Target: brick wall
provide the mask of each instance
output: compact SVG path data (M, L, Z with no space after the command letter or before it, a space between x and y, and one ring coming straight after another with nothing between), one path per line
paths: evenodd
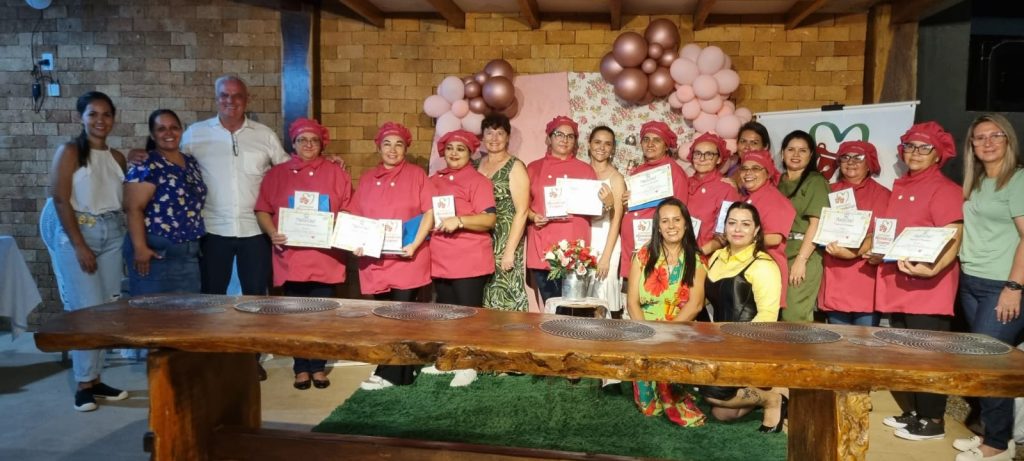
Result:
M238 73L249 82L253 99L249 107L259 120L278 130L280 123L280 28L276 0L265 7L239 4L223 0L130 1L98 0L58 1L41 13L28 7L24 0L0 0L0 211L0 235L14 235L41 291L45 304L30 321L36 325L46 313L59 312L61 308L47 253L37 233L38 213L47 198L48 170L56 148L82 130L74 106L77 96L92 89L110 94L117 107L117 124L108 142L115 149L143 147L147 133L146 118L155 108L173 108L186 123L210 117L215 113L212 84L217 75L228 72ZM55 53L56 76L62 84L61 97L48 99L40 113L31 111L31 64L43 52Z
M543 21L539 30L531 30L518 15L490 14L468 14L465 30L450 28L443 20L389 19L382 30L345 17L324 15L321 27L323 121L336 131L331 149L344 153L355 174L378 162L372 141L377 126L387 120L399 120L414 129L415 140L409 155L425 164L433 131L432 120L421 113L423 100L435 91L442 78L449 75L467 76L480 70L490 60L501 57L509 61L519 74L567 71L597 72L600 59L609 51L615 38L625 30L642 33L652 19L665 17L680 25L682 42L719 46L730 56L741 77L741 86L733 97L755 112L812 108L833 102L861 104L862 96L867 14L814 16L799 29L786 31L781 23L764 22L764 18L743 18L741 23L711 25L693 33L691 16L639 16L626 18L622 30L612 31L606 22Z

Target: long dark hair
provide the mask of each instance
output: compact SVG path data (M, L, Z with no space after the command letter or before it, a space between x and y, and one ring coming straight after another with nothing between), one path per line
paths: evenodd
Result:
M759 253L766 252L766 249L764 241L764 231L758 211L754 205L740 201L736 201L728 208L727 215L727 220L734 210L746 210L750 212L755 225L757 227L757 231L754 237L755 252L755 256Z
M752 131L758 135L761 138L764 150L771 151L771 140L767 128L758 122L754 121L750 121L742 124L738 132L740 134L745 131Z
M809 176L817 171L817 164L819 157L814 139L809 133L801 130L795 130L786 135L783 140L780 153L780 157L784 157L784 152L790 142L796 139L802 140L806 142L811 153L809 162L803 171L797 185L787 197L792 198L796 195L802 185ZM786 172L785 160L782 160L781 171Z
M179 125L182 126L180 119L174 111L169 109L157 109L150 114L148 120L148 126L150 135L147 139L145 150L149 152L156 149L156 144L153 138L156 120L160 115L170 115L175 118Z
M658 226L661 218L661 210L671 205L679 208L684 219L686 228L684 232L682 241L684 270L682 282L689 287L693 285L697 247L696 241L693 231L690 214L686 206L678 199L673 196L659 203L652 220L652 226ZM652 230L652 236L647 245L648 259L644 268L644 274L645 278L650 276L662 254L663 244L663 238L660 233L660 229Z
M96 91L90 91L79 97L76 103L76 111L83 117L89 104L95 101L103 101L109 104L112 114L116 116L116 109L110 97L104 93ZM87 131L83 124L82 131L73 141L77 149L79 167L83 167L87 165L91 149L89 144Z

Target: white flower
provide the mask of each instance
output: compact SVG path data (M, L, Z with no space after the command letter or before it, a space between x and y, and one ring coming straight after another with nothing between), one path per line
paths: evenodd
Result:
M545 260L556 260L554 253L549 251L544 255Z
M585 274L589 271L588 270L583 264L578 264L575 271L577 275L582 276L587 275Z
M564 251L568 249L569 247L569 242L566 240L561 240L558 244L559 248Z
M566 257L562 256L564 257L561 257L559 263L560 261L561 266L565 267L569 267L570 263L572 262L570 258Z

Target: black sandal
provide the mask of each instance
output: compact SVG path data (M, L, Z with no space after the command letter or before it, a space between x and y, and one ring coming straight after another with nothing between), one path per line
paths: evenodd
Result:
M331 383L329 379L320 380L313 378L312 381L312 385L317 388L319 389L323 389L329 387ZM315 374L314 372L311 376ZM322 370L321 373L323 373Z
M758 432L765 433L777 433L782 432L784 424L788 416L788 397L781 395L780 419L778 424L773 427L761 425L758 429Z
M295 381L293 384L294 388L301 390L306 390L310 389L313 381L309 378L301 381ZM308 372L307 374L311 376Z

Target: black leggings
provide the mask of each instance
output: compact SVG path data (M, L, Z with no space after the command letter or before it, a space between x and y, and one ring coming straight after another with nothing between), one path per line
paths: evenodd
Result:
M283 291L286 296L307 297L333 297L334 291L334 285L317 282L285 282L282 287ZM304 372L308 373L323 372L326 367L326 360L309 358L294 357L293 372L296 374Z
M482 307L484 287L492 275L488 274L474 277L455 279L433 278L436 296L437 303L460 305L474 307Z
M375 375L386 380L395 385L408 385L414 382L421 365L378 365L374 372ZM406 302L416 301L417 294L422 287L410 289L393 289L389 292L374 294L373 296L375 300Z
M897 402L903 402L911 406L903 410L915 410L920 418L943 419L946 407L947 395L919 392L894 392L893 395ZM950 331L951 327L952 317L940 315L892 314L890 323L892 327L920 330L945 331Z

